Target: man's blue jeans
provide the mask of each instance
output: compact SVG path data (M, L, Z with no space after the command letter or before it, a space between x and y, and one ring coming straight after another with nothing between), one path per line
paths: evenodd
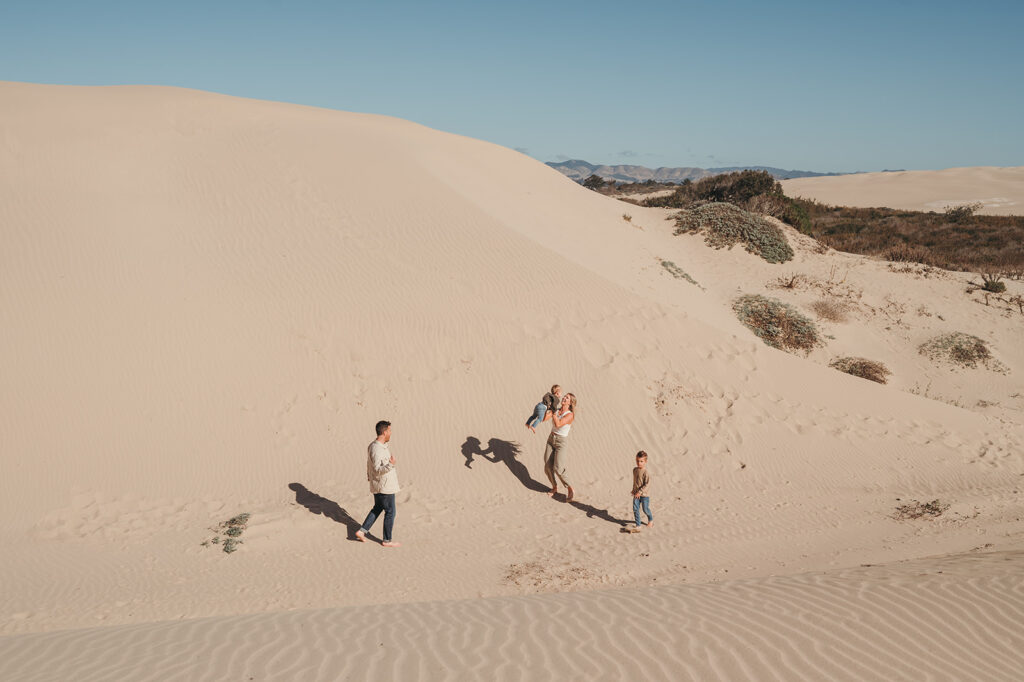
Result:
M635 523L637 527L642 526L640 512L642 506L644 513L647 517L649 522L653 520L653 516L650 510L650 497L633 497L633 508Z
M375 522L377 518L382 512L384 513L383 530L383 542L390 542L392 538L392 532L394 520L396 513L395 498L395 494L386 494L378 493L374 495L374 506L369 513L363 523L361 529L364 533L368 532Z

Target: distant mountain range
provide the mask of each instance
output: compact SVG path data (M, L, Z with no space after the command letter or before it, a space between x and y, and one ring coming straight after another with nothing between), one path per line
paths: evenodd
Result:
M778 180L806 177L845 175L849 173L825 173L797 170L790 170L759 166L706 168L690 167L660 167L655 169L634 165L597 165L581 160L570 160L562 162L547 162L547 164L574 180L579 182L594 174L608 180L615 180L621 182L643 182L649 180L668 183L680 183L688 179L693 180L724 173L745 170L765 170Z

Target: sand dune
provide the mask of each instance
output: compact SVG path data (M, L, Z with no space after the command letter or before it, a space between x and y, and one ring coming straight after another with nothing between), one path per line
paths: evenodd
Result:
M428 679L501 667L556 665L566 647L521 624L513 641L455 623L461 610L488 624L504 609L517 624L574 613L581 623L614 621L618 630L574 628L568 648L586 652L630 649L624 610L633 598L661 613L676 603L704 609L705 621L670 620L650 646L687 649L647 669L657 679L679 669L695 677L778 676L898 677L920 658L908 638L863 641L791 610L783 630L770 620L780 592L856 614L858 594L839 579L795 578L776 590L775 578L969 552L1022 550L1021 489L1024 443L1020 317L1010 305L965 293L967 274L893 270L888 263L827 251L787 229L797 258L781 267L739 250L713 251L697 236L674 237L668 211L629 206L578 187L556 171L513 151L397 120L167 88L81 88L0 83L0 323L0 458L0 640L5 670L58 680L70 668L92 677L213 678L243 673L324 676L344 653L358 669L379 664L367 638L346 649L302 649L326 634L340 642L361 619L404 618L407 638L426 627L451 639L420 647L393 670ZM990 613L989 602L1019 603L1019 590L996 578L927 588L923 606L891 607L925 646L968 662L979 678L1004 678L1007 610ZM730 302L741 293L764 293L805 309L824 296L847 305L846 322L820 321L824 344L804 358L768 348L736 321ZM580 498L570 505L543 495L542 434L529 434L522 422L541 395L556 380L581 398L570 445ZM401 482L396 553L350 541L369 506L363 460L375 421L391 419ZM956 329L984 337L1000 370L955 368L920 355L919 344ZM656 528L634 537L619 532L629 520L632 454L650 451ZM963 657L945 625L930 625L922 609L967 610L977 636L999 642ZM886 363L894 372L887 387L842 374L826 366L839 355L863 355ZM745 610L750 651L735 659L716 652L740 646L710 606L740 611L745 601L762 607ZM218 524L241 512L252 514L239 551L229 555L208 543ZM936 499L951 505L938 519L895 520L897 504ZM786 272L802 274L799 287L780 289L775 281ZM200 662L168 662L201 642ZM295 655L259 647L279 634ZM826 665L816 646L837 646L844 654ZM882 595L885 587L858 573L867 591ZM242 631L260 640L236 650ZM671 275L668 260L697 283ZM730 579L732 587L690 587Z
M947 207L981 203L980 213L994 215L1024 215L1024 167L968 167L947 169L939 171L908 171L869 173L829 177L792 179L781 181L787 195L813 199L826 204L861 207L878 207L941 212Z
M320 680L389 678L394 679L632 679L675 680L748 679L871 680L877 679L1016 680L1024 663L1024 637L1019 626L1024 614L1024 559L1019 552L972 555L828 573L706 584L336 609L250 615L68 631L0 638L0 673L5 679L148 680L295 679Z

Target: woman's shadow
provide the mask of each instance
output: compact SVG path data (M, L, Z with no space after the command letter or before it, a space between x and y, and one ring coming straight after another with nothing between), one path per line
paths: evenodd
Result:
M355 519L343 508L332 500L323 497L309 490L300 483L291 483L287 487L295 492L295 501L313 514L322 515L336 522L345 524L349 540L355 540L355 532L361 527L361 523Z
M483 450L479 439L471 436L461 446L462 455L466 458L465 466L470 469L474 456L478 455L488 461L496 463L504 463L511 473L529 490L537 492L545 492L550 489L541 482L534 479L530 474L526 466L518 459L521 452L519 444L508 441L492 438L488 442L488 448Z
M470 469L475 456L479 456L491 462L501 462L505 464L513 475L529 490L539 492L547 492L551 489L541 482L534 479L530 475L526 467L518 458L521 453L521 447L516 443L493 438L489 440L487 450L482 449L480 439L471 436L461 445L461 453L466 460L465 466ZM616 518L606 509L602 509L574 500L568 503L575 508L585 513L588 518L597 518L625 528L630 521ZM560 495L560 500L565 498Z

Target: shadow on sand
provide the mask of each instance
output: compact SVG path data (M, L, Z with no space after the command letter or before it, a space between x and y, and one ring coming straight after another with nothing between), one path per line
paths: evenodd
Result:
M465 466L470 469L474 458L478 455L489 462L498 463L504 463L511 473L529 490L537 492L545 492L549 490L548 486L532 477L527 468L519 459L521 449L518 443L492 438L488 442L487 450L481 448L481 442L477 437L467 437L461 448L461 453L466 458Z
M361 527L361 523L352 517L347 511L332 500L323 497L309 490L300 483L289 483L288 488L295 492L295 501L313 514L322 515L338 523L342 523L346 526L349 540L355 540L355 532Z
M597 518L617 525L625 529L631 521L624 519L620 519L613 517L607 509L599 509L591 505L582 503L576 500L574 500L568 503L575 508L584 512L588 518Z

